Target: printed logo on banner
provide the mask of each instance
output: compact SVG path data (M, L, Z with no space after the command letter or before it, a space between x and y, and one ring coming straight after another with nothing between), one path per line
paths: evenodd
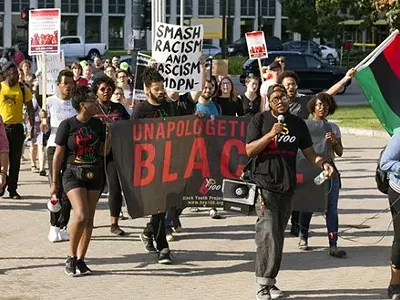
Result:
M217 191L221 190L222 186L223 185L218 184L214 178L205 178L201 186L200 185L199 193L203 195L205 195L209 193L209 191Z
M202 54L203 42L203 38L204 34L202 25L192 26L180 26L157 22L156 27L155 40L153 44L152 57L159 63L157 69L164 78L164 84L166 89L176 91L182 93L193 91L202 91L202 70L200 60Z

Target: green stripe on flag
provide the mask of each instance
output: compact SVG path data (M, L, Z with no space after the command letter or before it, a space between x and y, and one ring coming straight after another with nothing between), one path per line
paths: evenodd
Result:
M400 118L388 105L385 99L382 94L380 89L375 79L375 77L372 71L368 66L356 73L356 78L358 83L369 103L382 125L390 135L394 135L393 134L394 129L400 127ZM399 99L400 102L400 96Z

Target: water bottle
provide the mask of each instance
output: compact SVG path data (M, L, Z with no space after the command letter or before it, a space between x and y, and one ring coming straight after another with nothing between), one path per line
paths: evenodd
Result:
M320 185L328 179L328 175L327 171L323 170L325 171L323 171L314 178L314 182L316 185Z
M60 211L61 210L61 206L58 199L56 195L52 195L52 196L48 202L47 205L48 210L55 213Z

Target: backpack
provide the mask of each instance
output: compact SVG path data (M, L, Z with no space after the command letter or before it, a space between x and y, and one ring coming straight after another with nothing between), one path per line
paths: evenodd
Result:
M380 153L376 170L375 175L375 179L377 186L378 190L384 194L388 194L389 183L388 174L380 168L380 164L382 156L386 147L382 149Z

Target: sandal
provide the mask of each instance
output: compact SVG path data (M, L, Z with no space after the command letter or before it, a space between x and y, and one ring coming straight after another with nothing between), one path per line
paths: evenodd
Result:
M340 250L336 247L338 246L331 246L329 249L329 255L333 257L342 258L344 258L347 254L344 250Z

